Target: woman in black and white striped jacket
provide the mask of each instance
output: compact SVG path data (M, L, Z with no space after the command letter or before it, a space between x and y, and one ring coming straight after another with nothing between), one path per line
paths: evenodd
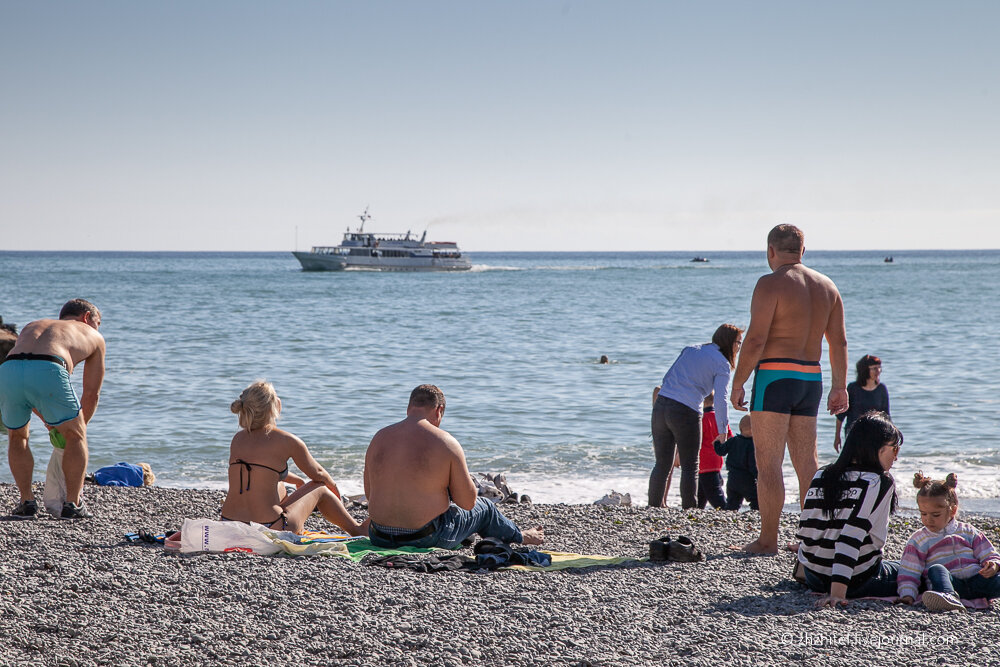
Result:
M806 584L813 590L824 594L817 606L846 605L848 598L895 596L899 562L882 560L882 550L886 539L889 516L896 510L897 496L893 478L888 472L895 461L903 441L902 435L886 414L872 411L861 416L854 424L836 461L817 472L810 485L800 517L798 561L804 566Z

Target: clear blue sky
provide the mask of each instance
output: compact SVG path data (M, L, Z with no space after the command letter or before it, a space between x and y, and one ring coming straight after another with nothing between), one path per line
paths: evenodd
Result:
M678 250L759 248L769 227L783 221L801 226L812 249L1000 248L1000 2L861 2L510 2L71 2L0 0L0 247L10 249L286 250L311 244L331 244L368 204L378 231L422 231L472 250Z

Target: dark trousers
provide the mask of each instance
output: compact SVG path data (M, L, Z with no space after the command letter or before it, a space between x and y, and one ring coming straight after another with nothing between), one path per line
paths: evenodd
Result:
M737 470L728 472L728 477L726 490L727 498L726 510L739 510L744 500L748 500L751 510L758 510L757 483L756 477L746 471Z
M651 422L655 459L655 464L650 477L648 492L648 504L652 507L663 507L667 475L673 464L675 449L679 454L681 466L681 480L680 489L683 509L696 507L697 499L698 456L700 451L702 418L699 412L675 400L660 396L654 404L651 418Z
M727 501L723 489L723 479L720 471L699 473L697 495L697 508L704 509L709 502L715 509L725 509Z
M955 595L963 599L986 598L990 599L1000 597L1000 576L985 578L978 574L966 579L959 579L953 576L943 565L935 564L927 568L926 577L929 590Z
M897 593L897 579L899 567L899 562L882 560L878 572L874 573L868 580L860 584L848 587L846 595L847 598L875 597L894 597ZM830 584L826 579L814 573L806 567L804 573L807 586L813 591L826 594L830 593Z

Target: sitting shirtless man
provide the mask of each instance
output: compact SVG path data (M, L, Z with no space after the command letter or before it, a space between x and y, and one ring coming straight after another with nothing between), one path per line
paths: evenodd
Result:
M63 505L61 519L78 519L92 516L80 501L88 457L86 427L96 411L105 372L105 340L98 330L101 323L101 314L94 304L82 299L73 299L62 307L58 320L45 319L32 322L24 326L13 348L0 368L0 412L9 437L9 465L20 494L20 502L10 516L19 519L34 519L37 515L37 505L31 487L34 460L28 444L28 424L33 410L66 440L63 462L67 501ZM78 400L70 381L70 373L80 362L85 362L82 399Z
M500 513L493 502L479 497L466 464L463 449L455 438L439 427L445 410L445 396L435 385L421 385L412 390L405 420L380 430L373 438L367 451L364 474L364 488L369 502L369 536L373 544L388 548L400 546L455 548L468 536L477 533L482 537L494 537L509 543L541 544L544 536L542 526L523 531Z

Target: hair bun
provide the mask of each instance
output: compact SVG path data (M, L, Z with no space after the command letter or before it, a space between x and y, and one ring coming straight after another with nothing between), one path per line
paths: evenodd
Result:
M231 412L235 414L239 414L243 408L243 402L241 399L237 399L231 403L230 408Z
M949 488L953 489L957 488L958 479L957 474L953 473L949 473L944 482L945 486Z
M914 474L913 481L913 486L918 489L922 488L928 484L932 483L932 480L928 477L923 475L922 471L918 471L918 472Z

